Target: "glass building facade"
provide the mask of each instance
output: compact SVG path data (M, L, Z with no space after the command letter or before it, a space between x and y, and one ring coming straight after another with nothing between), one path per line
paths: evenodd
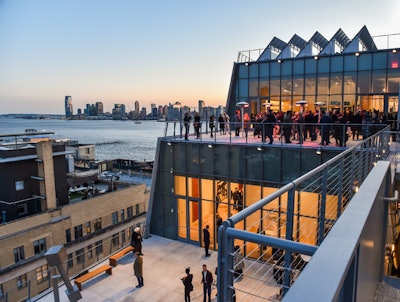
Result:
M249 112L255 114L265 109L263 105L270 104L272 110L285 112L288 110L297 111L296 102L302 100L307 101L308 106L307 110L315 111L321 108L331 111L338 110L349 113L361 110L373 111L378 110L387 114L396 114L398 110L398 97L400 78L400 52L395 48L378 50L366 27L363 27L351 41L340 29L329 42L317 32L308 42L295 35L288 44L274 38L264 51L257 57L252 58L243 51L239 56L240 61L234 64L232 79L229 92L228 111L231 115L237 108L236 103L243 101L250 103Z

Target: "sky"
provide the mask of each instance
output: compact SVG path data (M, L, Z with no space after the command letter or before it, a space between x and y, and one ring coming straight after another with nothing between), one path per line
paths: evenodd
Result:
M312 1L228 0L148 0L144 1L130 0L0 0L0 114L19 113L64 114L64 101L66 94L72 97L74 112L88 103L103 102L105 111L111 111L115 103L124 103L128 110L134 110L134 102L139 100L140 106L150 110L150 104L164 105L178 101L187 106L197 106L198 100L203 100L206 106L226 105L232 69L240 51L265 48L275 36L287 43L295 33L307 41L317 31L330 40L340 27L351 40L365 24L372 36L400 33L400 0L365 1L361 0Z

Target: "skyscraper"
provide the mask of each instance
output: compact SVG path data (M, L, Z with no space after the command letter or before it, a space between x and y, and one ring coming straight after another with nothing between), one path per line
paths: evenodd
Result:
M73 116L73 112L72 97L70 96L65 96L65 114L66 118L71 117Z

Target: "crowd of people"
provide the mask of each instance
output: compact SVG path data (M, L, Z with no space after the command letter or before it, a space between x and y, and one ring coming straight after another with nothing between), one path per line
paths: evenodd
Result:
M365 139L378 130L383 129L380 126L391 124L392 130L396 130L396 123L397 115L394 114L386 115L381 111L377 110L372 111L362 110L355 112L342 112L338 110L327 111L323 109L319 111L305 111L301 110L296 112L289 110L285 112L281 111L275 112L267 107L267 110L259 113L250 115L246 112L241 116L240 110L236 110L232 119L226 112L219 114L218 119L212 114L207 122L211 138L215 135L230 135L238 137L243 129L244 137L248 137L249 131L252 130L254 138L261 138L262 142L272 144L275 138L284 141L287 145L295 141L301 145L306 141L316 141L320 135L320 145L331 145L330 137L334 138L336 146L346 147L346 142L350 137L354 140ZM199 113L195 112L193 124L196 139L200 138L202 125ZM188 140L190 127L192 118L190 114L186 113L184 118L185 136L185 140Z

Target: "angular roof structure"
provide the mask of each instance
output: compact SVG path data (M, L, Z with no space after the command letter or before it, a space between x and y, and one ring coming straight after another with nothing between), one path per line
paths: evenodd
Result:
M314 34L308 42L295 34L288 43L285 42L276 37L274 37L258 58L257 61L266 61L299 57L330 55L341 53L351 53L363 51L375 51L377 48L366 26L363 27L352 40L344 33L342 29L339 29L329 41L317 31Z

